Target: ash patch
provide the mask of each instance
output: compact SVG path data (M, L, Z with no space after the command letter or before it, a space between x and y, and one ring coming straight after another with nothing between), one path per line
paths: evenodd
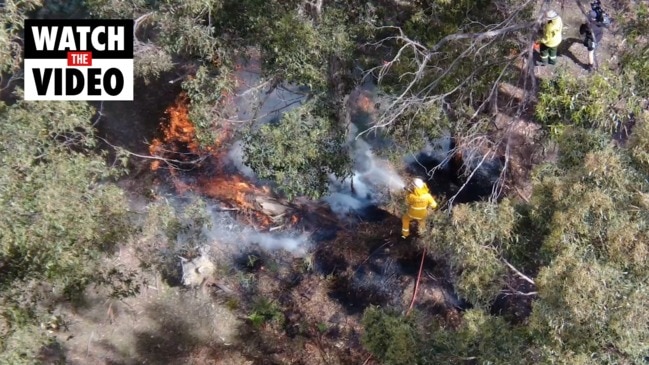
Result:
M234 258L234 263L237 270L249 273L253 273L257 272L263 268L265 263L269 260L268 254L259 249L251 248L253 249L244 250Z
M519 324L524 322L530 316L532 309L532 304L536 296L534 295L525 295L521 293L532 293L536 291L536 287L530 283L518 277L510 277L508 280L508 288L504 289L502 293L495 300L491 307L491 314L502 316L512 324Z
M350 315L362 313L368 306L373 305L392 307L399 307L401 303L401 295L403 291L403 283L401 279L404 272L400 264L389 255L389 249L383 249L372 255L354 271L352 275L338 278L332 285L330 296L340 302Z
M362 314L365 309L371 305L375 305L384 306L391 302L392 298L384 291L377 286L360 286L357 281L352 278L344 277L340 277L332 283L332 288L329 294L329 297L338 301L345 309L348 315L353 315Z
M325 276L330 275L339 275L345 272L349 266L348 262L343 255L335 252L329 249L319 249L314 254L314 268L316 272L320 274Z
M211 279L212 279L216 270L216 266L212 262L205 253L193 259L189 260L181 257L182 275L182 281L184 285L193 287L198 286Z
M450 154L457 147L452 138L441 142L435 146L431 145L421 151L414 157L407 161L407 169L410 173L421 176L430 176L428 183L433 195L442 195L448 198L457 194L454 203L468 203L482 200L490 197L504 167L504 162L502 158L496 158L482 160L482 156L466 156L460 152Z

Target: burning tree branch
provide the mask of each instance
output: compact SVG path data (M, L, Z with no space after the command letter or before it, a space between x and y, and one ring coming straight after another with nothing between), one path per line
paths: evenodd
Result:
M149 148L151 157L128 152L129 155L154 160L151 166L151 170L158 170L162 161L170 167L170 178L179 190L184 191L188 189L217 200L230 207L220 209L234 211L238 216L257 228L278 230L282 227L292 227L300 220L296 212L300 209L276 197L267 186L257 186L249 179L238 173L233 167L229 166L228 147L232 134L230 130L226 130L214 141L213 145L203 148L199 146L194 126L189 118L188 97L182 93L166 112L169 117L162 120L160 136L152 141ZM194 173L178 168L187 165L192 166Z
M165 162L170 169L174 169L183 170L177 166L181 164L199 164L205 160L208 156L206 155L197 157L196 159L190 160L179 160L168 158L164 158L159 156L153 155L144 155L132 152L125 149L121 147L116 146L112 144L105 139L101 137L95 137L99 139L119 153L127 154L126 155L148 160L152 160L158 162Z

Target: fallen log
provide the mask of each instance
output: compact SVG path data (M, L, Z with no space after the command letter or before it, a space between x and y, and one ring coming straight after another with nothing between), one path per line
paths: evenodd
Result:
M284 203L276 199L271 197L259 196L254 196L255 205L257 206L262 213L270 217L284 216L290 213L291 207Z
M232 210L234 214L247 218L260 228L278 230L280 226L287 228L296 227L299 223L300 228L310 229L319 228L334 228L339 226L339 219L326 203L303 198L290 201L274 196L270 190L253 187L247 184L246 192L236 191L232 189L215 189L211 184L209 189L201 189L206 196L216 199L230 207L221 210Z

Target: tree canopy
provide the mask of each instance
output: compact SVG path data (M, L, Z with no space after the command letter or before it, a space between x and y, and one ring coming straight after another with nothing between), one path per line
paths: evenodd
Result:
M0 104L0 119L4 122L0 133L0 156L2 163L0 169L0 201L4 210L0 220L0 268L2 275L0 282L0 315L4 321L2 340L0 346L7 357L1 360L7 363L18 363L18 358L10 357L39 349L32 346L15 344L13 334L19 333L47 313L47 302L54 299L46 293L53 291L59 297L75 300L88 284L99 280L102 275L101 255L126 238L131 230L127 209L127 202L122 191L110 182L123 171L119 166L109 166L103 156L92 151L96 147L91 124L93 113L88 103L21 102L12 105Z

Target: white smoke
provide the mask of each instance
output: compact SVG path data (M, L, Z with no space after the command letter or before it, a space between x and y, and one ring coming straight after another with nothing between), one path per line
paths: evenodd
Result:
M352 125L348 133L349 143L352 149L353 172L352 176L341 181L334 176L330 176L329 194L323 200L329 205L333 211L342 215L361 210L372 204L380 203L388 190L395 191L402 190L406 186L403 180L389 162L376 156L372 150L372 146L361 138L355 139L358 130ZM243 149L241 141L237 141L229 151L228 157L241 173L250 178L256 178L255 174L250 167L246 166L243 161Z
M416 155L414 154L409 155L405 158L405 162L410 165L419 165L423 167L425 165L430 165L430 161L438 161L438 167L442 169L448 168L449 162L452 156L451 146L452 144L452 138L450 133L446 132L440 137L427 143ZM426 171L427 175L431 173L431 171Z
M256 178L256 175L252 169L248 166L244 164L243 141L235 141L228 152L228 158L234 165L238 170L240 172L245 176L249 178Z
M281 114L299 106L306 98L306 94L302 88L298 86L285 83L279 86L270 88L270 84L266 80L262 78L261 63L259 57L253 56L245 62L240 62L239 67L235 72L235 78L238 82L235 88L235 92L234 103L237 109L237 117L239 121L248 122L254 122L255 124L262 125L276 118L281 117Z
M209 245L214 246L219 249L234 254L256 244L267 251L282 250L288 251L297 257L301 257L305 256L312 244L309 234L298 234L295 232L261 232L252 227L242 224L228 211L220 211L218 207L213 207L210 212L211 214L211 228L205 227L203 233L208 239Z
M202 227L202 233L206 241L201 243L198 247L200 255L190 258L179 256L182 269L182 283L187 286L195 287L201 285L207 280L213 279L216 273L216 265L230 260L255 246L269 252L280 250L284 250L290 253L295 257L305 257L311 245L310 237L305 234L299 234L268 232L260 232L248 226L242 224L228 211L224 211L217 207L207 207L211 220L210 224ZM179 234L177 239L181 244L192 245L189 235ZM182 209L182 202L172 200L172 204L178 209Z
M324 199L336 213L343 215L360 210L374 204L380 203L384 198L387 192L400 190L405 187L405 183L390 163L376 156L372 150L371 145L361 138L355 138L358 134L357 128L351 125L348 135L350 145L352 149L352 158L354 165L352 177L340 181L331 176L330 194Z
M388 162L379 158L373 153L370 144L361 139L353 141L353 149L352 156L354 167L352 176L341 181L333 176L330 176L329 194L323 199L331 208L334 212L344 215L354 211L359 211L372 204L380 203L382 196L386 194L388 190L395 191L403 189L405 185L403 180ZM228 156L230 160L242 174L254 180L256 176L252 169L244 164L242 146L241 142L236 142L229 152Z
M295 257L304 257L308 251L309 243L308 235L292 236L284 234L274 234L270 232L256 232L248 236L248 238L252 243L256 243L266 250L270 251L282 249L292 253Z

